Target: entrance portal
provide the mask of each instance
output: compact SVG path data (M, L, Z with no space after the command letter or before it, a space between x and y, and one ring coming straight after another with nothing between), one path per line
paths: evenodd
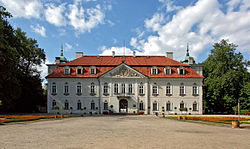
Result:
M123 99L119 101L119 112L122 113L127 113L128 111L128 101L125 99Z

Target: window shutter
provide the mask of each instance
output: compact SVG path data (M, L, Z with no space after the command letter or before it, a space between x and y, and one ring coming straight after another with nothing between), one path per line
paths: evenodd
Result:
M185 91L185 86L183 84L184 92L184 96L186 94Z
M158 86L156 86L157 88L157 94L159 94L159 90Z
M171 76L171 66L169 69L170 74Z
M177 71L179 75L180 73L180 68L177 68Z
M197 94L199 94L199 87L197 85Z

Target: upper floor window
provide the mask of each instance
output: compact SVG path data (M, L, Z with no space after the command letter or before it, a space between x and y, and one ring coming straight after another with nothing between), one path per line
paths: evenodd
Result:
M192 90L193 95L198 95L198 88L195 82L193 85L193 92Z
M90 88L90 92L91 94L95 94L95 85L92 81Z
M165 67L165 73L166 75L170 75L171 73L171 67L167 66L169 67Z
M125 84L123 84L121 85L122 89L122 94L125 94L126 89L125 88Z
M56 94L57 90L56 87L56 83L54 81L52 84L52 94Z
M152 93L154 94L158 94L158 87L156 83L155 83L152 88Z
M181 83L180 86L180 95L183 95L181 96L185 95L185 87L183 83Z
M78 66L77 69L77 74L82 74L83 72L83 68L80 66Z
M108 83L104 83L103 93L106 94L108 94Z
M118 84L116 82L114 85L114 94L118 94Z
M158 68L154 66L154 67L151 68L151 74L153 75L157 75L158 73Z
M67 81L64 86L64 94L68 94L69 92L69 87Z
M171 95L172 93L172 87L170 83L168 83L166 87L166 95Z
M140 83L139 88L139 94L142 94L140 95L144 94L144 87L143 83Z
M90 69L90 74L96 74L96 67L95 66L91 66Z
M82 92L82 87L80 82L77 83L77 88L76 92L79 96Z
M70 67L66 66L64 68L64 74L69 75L70 73Z
M176 70L178 70L178 74L180 75L184 75L185 74L185 70L184 67L180 67Z
M128 89L128 93L131 94L132 94L133 86L132 84L129 84Z

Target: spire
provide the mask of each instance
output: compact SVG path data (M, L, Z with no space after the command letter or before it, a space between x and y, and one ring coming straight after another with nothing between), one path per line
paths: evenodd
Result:
M61 56L63 56L63 44L61 44Z
M189 56L189 47L187 42L187 51L186 56Z

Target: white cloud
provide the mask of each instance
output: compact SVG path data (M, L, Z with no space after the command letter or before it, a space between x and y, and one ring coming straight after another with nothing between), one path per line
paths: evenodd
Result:
M41 14L42 10L42 3L38 0L0 0L10 13L14 16L13 17L33 18L39 18Z
M165 7L167 12L170 12L182 9L183 7L182 6L178 6L174 5L174 2L170 0L158 0L163 3L163 7Z
M42 83L43 89L45 87L45 83L47 82L45 78L48 74L48 68L46 64L52 64L52 62L51 62L46 59L44 64L43 62L40 66L36 66L37 69L40 73L40 78L42 79Z
M72 50L73 46L71 44L67 43L65 43L64 51L65 49L65 51L69 51Z
M70 22L68 23L73 26L75 30L80 31L78 32L83 33L87 31L89 32L98 25L104 23L104 18L105 16L101 9L100 5L96 5L96 7L95 8L91 8L85 9L80 5L82 3L75 1L75 3L74 4L70 4L68 10L69 8L69 13L67 13L67 16Z
M115 55L125 55L123 54L128 55L133 55L133 51L130 49L126 47L115 47L107 48L106 46L102 46L102 47L98 49L102 51L103 52L99 55L112 55L112 51L115 51ZM136 50L136 54L139 55L143 55L141 52L137 51Z
M35 32L39 34L44 37L46 37L46 29L42 26L41 26L38 24L34 26L32 25L31 24L31 29Z
M226 13L221 10L220 3L216 0L200 0L193 5L178 10L174 16L168 22L164 22L164 15L168 15L166 14L158 13L154 14L152 18L145 20L145 27L152 30L156 32L156 35L150 35L145 39L140 39L139 36L131 38L130 45L137 49L142 50L144 54L163 54L167 51L173 51L175 59L179 60L184 57L186 48L187 41L190 45L191 55L197 58L207 47L212 45L214 42L218 42L222 39L228 39L235 44L239 45L238 49L243 52L249 51L250 47L250 25L250 1L246 0L243 0L240 2L234 0L230 0L227 5L228 5L228 9Z
M62 4L58 6L56 6L52 3L46 5L47 8L45 10L45 17L48 22L55 25L56 26L64 26L66 25L66 21L65 17L63 13L64 12L66 8L65 7L65 3Z

